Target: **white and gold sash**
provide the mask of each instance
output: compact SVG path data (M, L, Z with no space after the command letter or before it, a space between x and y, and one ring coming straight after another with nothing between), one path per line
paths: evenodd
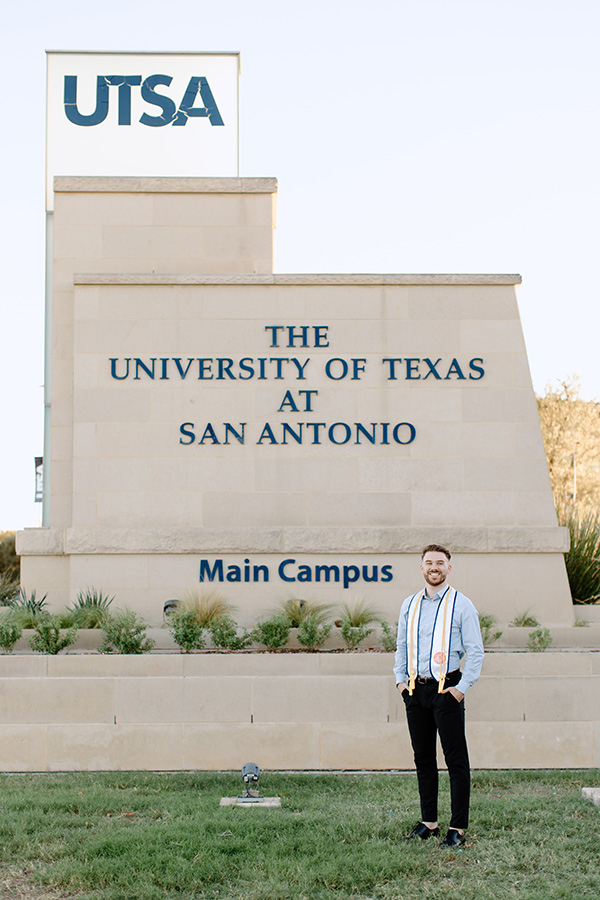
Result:
M455 589L448 586L439 603L435 619L429 656L429 665L431 676L438 681L438 693L443 691L448 668L451 644L451 632L457 593ZM414 595L409 604L407 619L407 652L409 679L409 695L413 693L418 671L419 645L419 636L418 632L422 600L425 594L425 589L418 594Z

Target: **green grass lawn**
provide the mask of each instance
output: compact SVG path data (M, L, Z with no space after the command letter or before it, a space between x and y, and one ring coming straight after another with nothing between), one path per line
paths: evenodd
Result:
M600 770L587 771L477 772L473 776L472 817L466 846L458 851L441 849L434 840L405 842L402 838L419 819L416 778L412 775L264 775L260 787L266 795L281 795L282 809L219 808L220 796L237 794L242 785L239 773L157 774L133 773L0 776L0 897L75 897L87 900L145 900L203 898L207 900L366 900L505 900L509 898L553 900L600 896L600 810L581 798L581 785L600 786ZM448 824L448 781L442 775L440 819L442 827Z

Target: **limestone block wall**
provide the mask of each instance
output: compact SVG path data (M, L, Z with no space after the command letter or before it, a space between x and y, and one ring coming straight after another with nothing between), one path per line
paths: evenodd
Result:
M51 421L50 462L46 474L50 484L49 502L52 527L70 526L72 497L73 385L78 383L79 370L74 371L74 275L81 273L196 273L200 272L271 273L273 266L273 237L277 183L275 178L161 178L55 177L55 202L50 243L52 296L49 308L51 337Z
M389 620L395 619L402 598L419 587L418 552L431 540L449 545L455 555L452 581L503 624L529 606L545 625L571 625L573 614L562 554L568 547L568 533L557 525L515 293L519 275L271 275L275 179L102 178L55 178L47 410L44 527L19 533L23 587L48 594L52 606L65 605L87 586L104 591L158 623L164 602L199 584L219 588L234 605L239 621L250 624L289 594L332 604L364 598Z
M392 655L380 653L320 654L155 655L139 657L85 655L0 657L0 770L7 771L239 769L250 758L266 769L411 769L413 764L402 704L391 677ZM599 767L600 763L600 656L595 652L487 653L481 678L467 695L468 740L473 768Z
M160 620L164 601L197 584L205 565L234 605L242 622L252 622L288 593L335 603L362 595L392 621L403 597L418 588L418 550L431 539L448 544L456 555L453 580L479 607L505 623L529 606L544 624L569 624L573 617L562 553L568 547L566 529L558 529L514 290L515 276L79 275L75 275L68 388L53 413L51 527L19 535L25 585L48 591L54 604L65 603L87 584L107 590L154 622ZM343 576L317 579L317 566L361 576L344 585Z

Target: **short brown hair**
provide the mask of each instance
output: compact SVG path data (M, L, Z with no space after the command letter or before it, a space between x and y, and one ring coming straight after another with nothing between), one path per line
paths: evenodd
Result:
M451 558L451 554L449 550L443 546L438 544L428 544L422 551L421 555L421 559L423 559L424 555L429 552L443 553L447 558L449 562Z

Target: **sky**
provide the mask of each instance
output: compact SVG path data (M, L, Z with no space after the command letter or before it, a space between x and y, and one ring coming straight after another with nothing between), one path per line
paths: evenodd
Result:
M600 118L598 113L600 6L595 0L311 0L293 4L277 0L169 0L106 0L94 5L75 0L31 1L5 10L0 38L4 117L0 153L3 174L0 255L2 278L0 342L0 531L38 525L42 507L34 502L34 457L43 453L43 411L45 92L45 50L241 51L241 176L276 176L279 182L275 272L520 273L518 297L534 388L539 393L576 374L584 400L600 399L598 254L600 194Z

